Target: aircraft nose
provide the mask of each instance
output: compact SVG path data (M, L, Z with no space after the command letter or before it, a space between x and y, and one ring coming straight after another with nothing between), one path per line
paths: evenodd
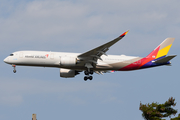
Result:
M8 63L9 59L8 57L3 60L5 61L3 62Z

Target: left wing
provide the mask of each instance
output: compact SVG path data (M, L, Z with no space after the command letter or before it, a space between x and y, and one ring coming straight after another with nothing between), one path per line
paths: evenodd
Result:
M79 55L78 58L81 64L86 64L84 65L88 68L92 68L94 67L92 66L97 64L97 60L99 59L102 60L101 57L103 54L106 55L106 53L112 45L119 41L120 40L127 34L129 30L125 32L121 35L115 39L98 47L93 49L89 51Z

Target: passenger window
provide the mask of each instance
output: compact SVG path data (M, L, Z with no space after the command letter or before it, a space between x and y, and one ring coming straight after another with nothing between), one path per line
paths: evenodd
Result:
M10 56L13 56L15 54L10 54Z

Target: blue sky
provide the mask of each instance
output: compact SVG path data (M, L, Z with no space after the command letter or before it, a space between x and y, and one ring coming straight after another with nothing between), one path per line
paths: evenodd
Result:
M76 52L80 53L85 52L109 41L115 38L127 30L131 31L119 42L110 48L107 54L113 54L118 55L123 54L143 57L148 54L167 37L172 37L176 38L172 47L168 54L175 54L179 55L180 35L179 37L180 25L180 15L179 0L170 1L168 0L148 1L140 0L122 0L78 0L74 1L70 0L66 1L56 0L1 0L0 3L0 61L1 70L0 75L0 119L4 120L21 119L31 119L32 114L36 112L38 120L61 119L90 120L95 119L114 120L119 119L128 120L132 119L143 120L139 106L140 102L145 103L157 102L162 103L172 96L176 99L177 104L175 108L180 110L179 79L180 58L178 56L172 60L172 66L165 66L135 71L125 72L117 72L110 74L98 75L94 74L94 79L91 81L83 82L84 74L79 75L71 79L60 78L58 68L24 67L18 65L16 74L12 73L13 68L2 61L12 52L20 50L36 50L53 51Z

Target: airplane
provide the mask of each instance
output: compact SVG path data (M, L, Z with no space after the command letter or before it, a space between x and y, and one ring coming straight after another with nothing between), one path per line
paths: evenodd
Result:
M13 72L16 73L16 67L17 65L22 66L26 66L47 67L53 67L60 68L60 77L69 78L75 77L77 75L84 71L85 76L84 79L85 81L93 79L92 74L95 73L99 74L115 72L116 71L126 71L142 69L171 64L170 60L177 56L173 55L167 56L167 54L172 45L175 38L167 38L146 57L138 57L122 55L107 55L106 53L112 45L116 43L120 40L127 34L129 30L128 30L115 39L102 45L84 53L76 53L58 52L36 51L20 51L14 52L4 59L4 62L11 65L14 69Z

